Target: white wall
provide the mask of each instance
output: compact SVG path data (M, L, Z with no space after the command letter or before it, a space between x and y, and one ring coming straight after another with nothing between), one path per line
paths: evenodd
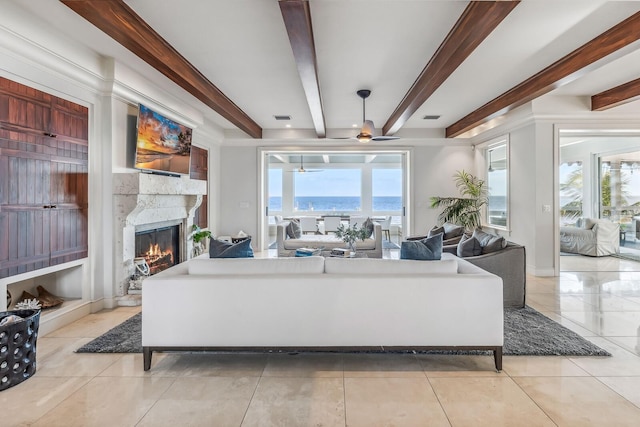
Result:
M459 194L452 179L455 172L462 169L473 171L473 153L470 145L462 145L444 139L434 146L431 140L428 146L417 140L413 146L403 144L402 148L412 149L410 182L411 196L413 201L412 216L415 222L407 235L423 234L437 222L438 210L429 208L429 197L438 195L443 196ZM257 146L236 146L226 145L220 148L220 194L218 235L234 235L241 230L252 236L258 236L258 222L262 216L258 213L259 201L258 176L259 164ZM282 141L282 146L290 146L291 143ZM305 145L305 149L313 149L313 146Z
M220 187L219 222L218 235L235 235L241 230L254 237L254 250L258 231L258 172L259 168L257 156L257 148L253 146L234 147L230 146L222 146L220 150Z
M442 146L414 146L411 168L411 183L413 203L413 210L412 215L414 222L407 235L423 235L436 224L440 210L430 208L430 196L460 196L455 185L453 175L458 171L463 170L477 174L473 160L475 155L470 145L451 145L451 140L442 140Z
M510 229L493 231L505 236L507 240L526 246L527 271L531 274L545 276L553 275L555 263L554 246L555 242L554 221L554 148L554 128L551 122L537 122L530 119L525 122L519 122L517 126L510 128L508 124L488 133L484 139L480 138L473 141L480 144L501 135L509 134L509 193ZM484 171L479 170L484 167L484 161L478 159L476 163L480 176L484 176ZM475 153L479 157L483 156L479 150ZM549 210L544 210L547 205Z

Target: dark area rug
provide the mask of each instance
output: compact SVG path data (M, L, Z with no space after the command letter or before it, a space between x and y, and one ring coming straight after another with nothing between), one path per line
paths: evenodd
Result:
M504 340L503 355L542 355L587 356L611 356L609 353L535 310L527 306L522 309L507 308L504 312ZM141 336L141 313L134 316L78 349L77 353L142 353ZM489 352L481 351L420 351L419 353L454 354L489 354Z
M141 334L141 313L138 313L112 329L81 347L75 352L82 353L142 353Z

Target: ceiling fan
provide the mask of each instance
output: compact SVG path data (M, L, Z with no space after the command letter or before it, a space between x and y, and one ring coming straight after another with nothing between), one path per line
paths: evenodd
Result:
M301 154L300 159L300 167L292 170L288 172L306 173L311 172L323 172L323 170L319 169L305 169L303 165L303 157Z
M371 90L363 89L357 91L357 95L362 98L363 104L363 125L360 132L356 137L359 142L366 143L370 141L381 141L394 140L399 139L399 137L389 136L373 136L375 129L373 121L369 120L366 120L365 109L365 100L371 95Z

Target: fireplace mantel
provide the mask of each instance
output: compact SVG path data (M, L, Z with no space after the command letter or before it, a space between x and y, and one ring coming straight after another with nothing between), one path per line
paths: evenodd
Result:
M207 194L206 181L192 179L187 176L177 177L145 173L113 173L113 195L203 195Z

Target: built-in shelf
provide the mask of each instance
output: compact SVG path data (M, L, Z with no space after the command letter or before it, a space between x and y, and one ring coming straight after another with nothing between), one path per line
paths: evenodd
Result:
M41 311L39 336L43 336L52 331L76 320L90 313L90 303L87 297L89 293L86 269L87 260L83 259L0 279L0 295L6 295L8 289L12 296L12 303L8 310L14 309L16 303L20 301L23 291L26 291L38 298L37 286L41 285L49 292L66 300L62 305ZM6 311L6 298L0 298L0 311Z

